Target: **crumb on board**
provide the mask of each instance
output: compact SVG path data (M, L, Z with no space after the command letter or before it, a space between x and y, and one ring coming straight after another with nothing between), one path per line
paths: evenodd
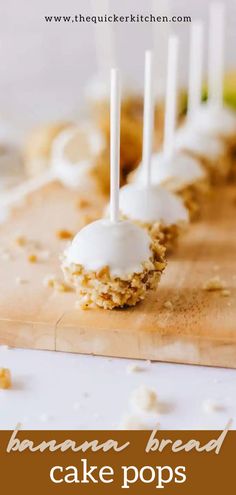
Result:
M36 263L38 260L38 258L36 254L30 253L32 254L29 254L27 258L30 263Z
M53 274L48 274L50 275L46 275L43 280L43 284L46 288L47 287L53 288L55 280L56 280L56 276Z
M69 285L62 281L57 278L56 276L52 274L53 275L47 275L43 280L43 285L46 287L52 288L57 291L60 292L70 292L72 289Z
M82 298L83 299L77 300L76 300L75 304L75 308L82 310L88 310L92 307L91 306L89 299L89 296L87 295Z
M218 275L216 276L211 278L207 280L203 286L203 290L210 291L220 291L224 290L225 286L225 282L221 280L219 276Z
M223 289L221 292L221 294L223 297L227 297L231 295L231 291L227 289Z
M146 412L157 412L158 410L158 400L156 392L152 389L150 389L145 386L141 386L135 390L134 391L131 396L131 405L136 409Z
M77 208L82 209L87 208L92 205L91 204L91 203L88 199L84 198L79 198L81 199L77 200L76 204Z
M83 301L83 302L77 300L75 303L75 308L82 310L88 310L92 307L91 306L88 302Z
M32 250L36 250L41 249L41 242L38 240L30 239L24 235L20 234L14 238L14 243L19 247L24 248L28 250L30 249Z
M0 368L0 389L7 389L11 388L12 385L11 376L10 370L7 368Z
M168 300L164 302L163 307L166 309L172 310L173 308L173 303L169 300Z
M56 232L56 237L61 240L68 240L72 239L74 235L70 230L65 229L61 229L57 231Z

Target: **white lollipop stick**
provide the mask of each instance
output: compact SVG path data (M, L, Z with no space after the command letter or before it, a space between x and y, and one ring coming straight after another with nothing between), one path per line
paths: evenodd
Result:
M113 222L117 222L119 219L119 196L120 174L120 86L119 71L116 69L111 69L111 82L110 105L110 220Z
M190 31L190 42L189 65L189 79L188 102L188 118L191 119L198 108L201 102L202 80L202 72L203 50L203 21L194 21L191 26Z
M15 187L8 192L3 195L0 199L0 206L7 207L12 205L24 199L27 195L32 193L51 182L57 178L55 173L51 170L47 170L46 172L35 178L30 179L19 185Z
M114 66L115 62L115 52L114 33L112 23L107 22L105 23L101 23L97 22L99 23L94 24L95 32L94 30L95 38L95 45L97 62L98 68L101 73L105 73L110 70L110 67ZM99 2L96 0L91 0L92 15L100 16L109 15L109 0L99 0Z
M177 89L177 74L178 52L179 39L175 36L170 36L168 43L168 60L167 75L166 102L165 111L164 134L164 144L163 149L165 157L171 154L173 148L175 128L176 126L176 111Z
M157 100L164 97L166 85L166 71L167 51L168 41L170 34L170 23L166 22L159 23L153 22L152 25L152 33L154 54L155 60L154 75L155 85L153 89L154 91L154 96L155 100ZM152 11L156 17L161 16L166 16L168 20L171 16L171 11L170 0L152 0Z
M209 102L214 105L219 106L222 104L223 96L223 88L224 66L224 47L225 9L224 4L220 2L210 4L209 35L209 55L208 78L208 86Z
M146 180L146 186L149 187L151 179L151 156L152 152L153 132L154 117L153 94L153 53L150 51L146 51L145 56L145 70L144 93L144 105L143 128L143 155L142 159L145 170Z

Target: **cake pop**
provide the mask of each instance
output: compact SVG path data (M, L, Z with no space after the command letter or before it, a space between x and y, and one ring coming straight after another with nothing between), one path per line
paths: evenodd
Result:
M199 212L200 192L205 184L206 173L198 161L190 157L183 153L175 152L174 147L175 126L176 116L177 70L178 40L174 37L170 37L168 51L167 83L165 117L164 140L163 151L152 155L150 161L150 173L152 180L152 185L165 187L170 191L179 195L188 209L192 219L196 217ZM140 184L146 184L146 175L145 168L142 162L136 171L130 177L130 182L134 182Z
M188 212L182 201L179 197L160 186L153 185L150 170L150 164L152 149L153 125L153 113L154 109L153 102L153 52L147 51L145 57L145 75L144 108L143 145L143 156L142 165L146 179L146 184L129 184L120 189L120 212L122 216L146 228L150 233L153 238L159 239L170 253L174 246L181 228L188 220Z
M152 240L145 230L129 221L123 221L119 219L119 145L120 123L120 96L118 71L114 68L111 72L111 185L110 218L99 220L88 225L79 232L65 252L62 263L62 268L66 278L76 289L78 297L78 302L81 307L99 306L108 309L134 305L145 297L148 290L156 287L165 266L164 256L164 248L156 241Z

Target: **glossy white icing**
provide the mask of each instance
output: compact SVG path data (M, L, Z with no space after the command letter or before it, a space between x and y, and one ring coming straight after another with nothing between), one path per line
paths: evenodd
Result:
M139 184L129 184L120 189L120 212L131 220L137 220L146 223L150 223L159 222L165 225L170 225L177 224L181 222L187 222L189 218L188 212L180 198L174 194L159 186L151 186L147 189L146 187Z
M166 157L163 153L156 153L152 155L151 164L151 177L152 185L162 185L173 191L177 191L202 179L206 176L206 172L197 160L181 152L173 152L171 155ZM133 182L145 185L146 173L141 163L133 175Z
M96 271L108 266L113 276L126 276L135 273L139 273L143 271L142 263L148 260L151 256L151 247L150 249L151 239L145 230L128 221L111 222L109 219L101 219L90 224L83 228L75 237L65 253L65 263L68 265L73 264L80 264L87 270L92 271Z

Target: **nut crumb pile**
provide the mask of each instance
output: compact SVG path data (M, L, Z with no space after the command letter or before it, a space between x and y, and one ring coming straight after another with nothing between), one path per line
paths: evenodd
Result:
M166 264L164 258L165 248L156 241L152 241L152 257L147 261L143 263L143 272L120 278L111 276L109 268L105 267L101 270L97 272L87 271L80 265L73 264L68 266L64 259L62 266L66 281L70 285L75 287L78 297L77 307L85 310L91 307L99 306L105 309L112 309L119 307L133 306L143 299L148 291L156 288Z

